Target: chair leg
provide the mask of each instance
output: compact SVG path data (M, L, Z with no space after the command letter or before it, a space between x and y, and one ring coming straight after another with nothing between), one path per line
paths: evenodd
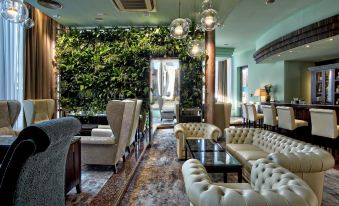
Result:
M121 157L123 158L123 162L126 162L126 158L125 154Z
M114 174L117 174L118 170L117 169L117 164L114 164L113 166L113 170Z

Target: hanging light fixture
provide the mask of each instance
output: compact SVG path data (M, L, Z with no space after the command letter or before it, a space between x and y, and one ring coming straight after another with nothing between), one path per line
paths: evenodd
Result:
M171 36L172 37L176 39L184 39L188 35L191 23L191 20L187 18L186 19L180 18L180 8L181 4L180 0L179 1L179 18L174 19L171 23L169 27Z
M14 23L23 23L28 17L28 11L27 7L23 2L23 0L4 0L1 4L1 16L5 19Z
M201 17L201 26L204 31L211 31L215 30L219 25L220 27L219 18L217 12L217 11L212 8L212 1L210 0L204 0L202 6L203 12L202 10Z
M29 18L28 18L24 21L23 25L24 24L25 29L29 29L35 26L35 23L33 19Z
M189 56L194 57L200 57L205 54L205 42L202 40L194 39L190 41L189 42L187 46L187 52Z

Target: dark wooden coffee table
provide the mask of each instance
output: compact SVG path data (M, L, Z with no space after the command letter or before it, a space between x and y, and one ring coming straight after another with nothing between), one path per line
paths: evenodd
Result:
M200 140L186 140L186 152L187 150L191 153L192 158L197 159L203 164L205 168L208 173L224 173L224 182L227 182L227 173L237 173L238 177L238 182L241 183L242 181L242 164L222 147L221 145L217 143L212 140L207 139L203 140L199 139Z

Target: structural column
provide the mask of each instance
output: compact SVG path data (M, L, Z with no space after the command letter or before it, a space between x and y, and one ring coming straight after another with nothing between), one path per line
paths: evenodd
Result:
M209 123L213 123L214 113L214 105L215 83L215 31L206 31L205 34L205 42L206 52L207 58L206 56L205 73L205 122Z

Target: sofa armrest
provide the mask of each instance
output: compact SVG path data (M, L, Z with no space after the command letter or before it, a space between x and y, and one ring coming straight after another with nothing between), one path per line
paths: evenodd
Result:
M96 129L92 129L91 134L91 136L104 137L111 137L113 134L111 129L102 129L94 128Z
M226 145L227 143L232 144L252 144L253 140L253 137L260 134L262 130L258 129L248 128L227 128L223 131L225 132Z
M218 140L218 138L222 136L222 133L220 129L216 126L212 124L205 123L206 125L206 131L207 135L206 133L207 137L208 137L216 141Z
M184 138L184 132L185 130L182 124L176 124L174 127L174 133L176 138L179 139Z
M320 172L325 171L331 168L333 168L334 164L335 164L334 159L331 154L325 151L323 151L319 153L309 152L300 152L278 153L272 153L267 156L268 159L295 173L300 172Z

